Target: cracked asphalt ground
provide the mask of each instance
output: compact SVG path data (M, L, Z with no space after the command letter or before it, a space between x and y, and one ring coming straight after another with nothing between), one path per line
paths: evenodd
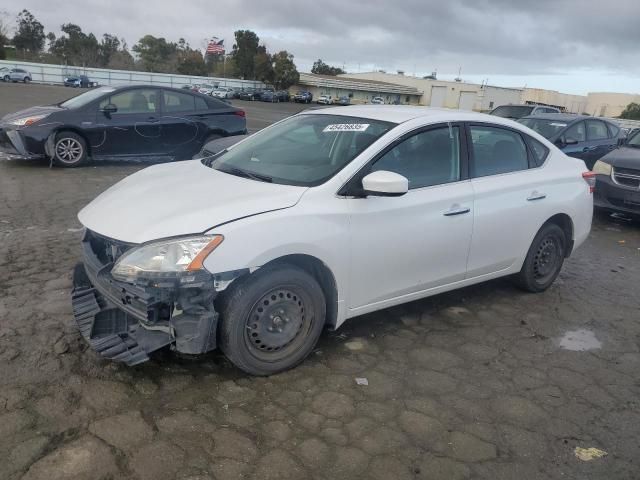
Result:
M45 162L0 161L0 479L29 479L359 479L636 479L640 477L640 314L640 224L598 216L588 242L569 259L555 285L543 295L522 294L506 280L495 281L353 319L337 332L325 332L313 355L295 370L268 378L252 378L240 373L216 353L195 359L177 357L169 351L134 369L102 360L87 347L73 326L69 299L71 267L80 259L78 210L107 187L143 166L139 164L101 164L79 169L48 169ZM0 113L76 93L56 87L0 85ZM294 111L294 105L245 104L252 130ZM602 347L579 352L559 348L566 331L591 331ZM585 462L574 455L574 447L597 447L609 455ZM366 378L369 385L357 385L355 378Z

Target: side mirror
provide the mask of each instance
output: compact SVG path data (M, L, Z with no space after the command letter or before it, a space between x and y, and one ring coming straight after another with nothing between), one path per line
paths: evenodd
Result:
M408 179L405 177L396 173L388 171L380 170L366 175L362 180L363 189L365 194L373 196L401 196L408 192Z
M578 144L578 141L575 139L570 137L566 137L563 141L564 145L574 145Z
M113 104L107 104L100 110L104 113L107 114L111 114L117 112L118 110L117 106Z

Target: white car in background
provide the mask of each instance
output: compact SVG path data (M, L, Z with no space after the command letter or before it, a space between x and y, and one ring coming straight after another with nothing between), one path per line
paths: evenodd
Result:
M333 103L331 95L320 95L316 101L317 104L321 104L330 105Z
M385 102L383 98L378 96L379 97L373 97L371 101L371 104L378 105L384 105L385 103Z
M19 68L12 68L14 69L2 70L2 79L6 82L13 82L15 83L20 82L27 83L32 81L32 76L27 70Z
M224 99L228 99L233 98L234 91L232 88L226 87L217 87L219 88L214 89L212 93L210 94L214 97Z
M207 95L212 95L212 92L217 88L215 85L209 84L203 84L199 86L198 91L199 93Z
M91 346L105 357L133 365L147 360L151 351L167 346L185 354L203 353L219 347L237 367L253 375L269 375L295 366L311 352L325 327L338 328L349 318L495 278L510 276L527 292L542 292L551 286L567 257L586 240L591 228L594 177L581 160L570 158L540 135L511 120L471 112L399 106L354 106L308 110L270 126L208 158L148 167L115 184L79 212L79 219L86 229L83 242L84 261L75 268L72 301L78 327Z

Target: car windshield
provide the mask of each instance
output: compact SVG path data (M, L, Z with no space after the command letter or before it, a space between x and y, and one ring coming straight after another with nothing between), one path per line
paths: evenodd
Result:
M60 107L71 109L82 107L86 105L108 93L114 92L116 88L108 87L103 87L101 88L94 89L72 98L65 101L59 104Z
M521 105L509 105L505 106L500 106L493 110L490 114L505 118L518 119L531 114L534 108L533 106Z
M547 119L527 118L518 119L518 122L528 127L548 139L556 136L561 131L568 126L568 122L564 121Z
M394 123L369 119L337 115L303 114L291 117L273 126L258 132L241 143L213 158L202 160L205 164L216 170L253 179L281 184L304 186L314 186L323 183L343 168L372 143L394 127Z

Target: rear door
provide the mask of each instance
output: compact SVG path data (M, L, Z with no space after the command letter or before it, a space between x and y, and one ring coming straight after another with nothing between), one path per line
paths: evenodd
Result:
M607 125L604 121L593 119L588 119L586 122L586 126L588 151L584 157L585 163L589 169L592 169L596 161L617 146L617 139L613 139L611 133L607 127Z
M474 278L506 270L521 260L522 256L546 214L545 201L545 185L548 181L528 147L525 137L517 130L497 125L483 124L468 124L468 142L470 146L470 172L474 196L473 233L467 269L467 278Z
M162 89L161 139L161 149L163 153L172 156L184 156L189 159L202 145L207 132L206 127L199 117L196 110L196 99L198 99L202 112L206 112L208 107L204 98L186 92Z

